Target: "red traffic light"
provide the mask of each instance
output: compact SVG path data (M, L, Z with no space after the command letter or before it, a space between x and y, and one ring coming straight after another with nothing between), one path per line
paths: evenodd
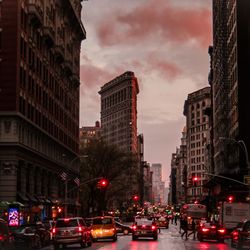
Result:
M194 181L198 181L198 177L193 177L192 180Z
M138 201L139 200L139 196L137 195L133 195L133 197L132 197L134 201Z
M106 188L107 187L109 183L108 180L103 178L103 179L100 180L97 185L99 189L100 188Z
M228 202L233 202L234 200L234 196L231 195L227 197Z

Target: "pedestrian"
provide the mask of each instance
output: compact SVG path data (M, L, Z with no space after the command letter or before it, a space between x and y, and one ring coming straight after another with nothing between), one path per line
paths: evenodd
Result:
M174 218L175 225L177 225L177 220L178 218L177 213Z
M184 234L185 236L185 240L189 239L188 238L188 222L186 217L184 217L182 223L182 230L184 231L181 235L182 240L183 238Z
M192 230L188 235L189 237L192 233L193 235L193 240L197 239L196 238L196 224L194 218L192 219L191 230Z

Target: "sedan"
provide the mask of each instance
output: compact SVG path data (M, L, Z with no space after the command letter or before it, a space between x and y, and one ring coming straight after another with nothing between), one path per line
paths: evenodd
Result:
M237 229L232 232L232 239L231 244L232 246L238 248L236 249L241 249L246 246L248 250L250 247L250 221L245 221L242 226L237 228Z
M217 224L207 222L209 223L204 223L198 228L197 235L198 240L202 242L204 239L207 240L216 240L219 242L224 242L225 237L226 233L226 229Z
M39 235L36 231L36 230L31 227L27 226L21 226L15 229L13 228L10 229L13 230L13 235L15 239L16 249L40 249L41 247L41 240Z
M155 240L159 239L158 238L158 228L155 222L151 220L145 219L138 219L140 220L135 220L135 222L132 226L132 240L136 240L141 237L151 237Z

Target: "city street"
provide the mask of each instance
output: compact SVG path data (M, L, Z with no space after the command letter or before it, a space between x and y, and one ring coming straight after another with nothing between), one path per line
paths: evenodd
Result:
M150 238L140 239L136 241L132 241L131 235L126 236L120 235L117 242L105 241L100 241L96 243L93 243L92 247L87 248L85 249L94 250L144 250L194 250L227 250L234 249L230 247L229 240L225 241L225 243L219 243L211 241L209 242L200 242L196 240L189 239L186 241L181 239L177 226L170 224L169 229L161 229L159 236L158 241L154 241ZM74 250L81 249L79 245L73 245L67 247L67 249ZM43 250L53 250L53 246L43 248Z

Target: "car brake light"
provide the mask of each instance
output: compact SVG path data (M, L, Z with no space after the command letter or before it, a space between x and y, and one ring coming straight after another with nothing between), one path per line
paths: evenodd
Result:
M136 230L137 228L136 224L135 226L134 224L132 227L133 230Z
M83 232L82 227L79 226L78 229L79 232L82 232L82 230Z
M154 230L156 229L156 226L152 225L151 229Z
M225 233L225 229L218 229L218 232L223 233Z
M207 228L202 228L202 232L208 232L210 230Z
M69 221L69 218L65 218L64 221L67 222Z
M215 226L211 226L212 229L215 229L217 227Z
M238 236L239 235L238 231L234 231L233 234L233 236Z
M52 231L53 234L57 233L56 232L56 228L53 228Z
M0 241L3 240L3 236L1 234L0 237Z
M112 228L112 231L115 232L115 228Z
M145 228L146 226L147 225L142 225L142 228Z

